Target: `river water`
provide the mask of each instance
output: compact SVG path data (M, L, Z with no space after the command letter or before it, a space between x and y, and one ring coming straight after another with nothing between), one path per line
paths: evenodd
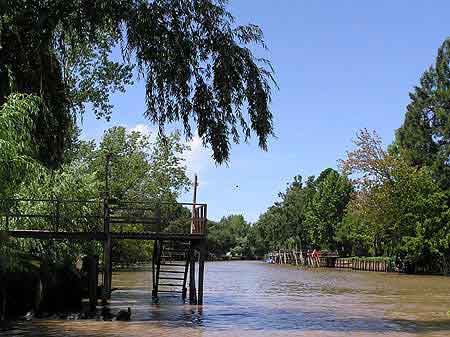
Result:
M450 317L447 313L450 309L450 277L424 276L328 269L302 269L291 266L272 265L259 262L238 261L234 262L212 262L206 264L205 297L203 307L186 305L177 297L162 297L158 305L151 302L151 273L149 269L126 272L116 272L113 276L113 287L120 288L112 294L111 308L113 312L131 307L132 313L132 322L84 320L69 321L55 320L39 320L18 323L17 328L4 334L4 336L167 336L363 336L450 336Z

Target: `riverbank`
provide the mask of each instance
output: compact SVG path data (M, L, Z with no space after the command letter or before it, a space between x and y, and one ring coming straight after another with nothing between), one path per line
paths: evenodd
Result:
M409 275L394 273L369 273L339 269L311 268L306 269L285 265L276 265L253 261L232 261L228 262L207 262L206 267L205 302L203 306L184 304L178 296L161 297L159 304L154 304L151 299L152 284L148 266L142 270L113 272L113 285L119 289L113 292L110 307L112 314L131 306L132 313L131 322L110 322L91 320L74 321L48 320L38 320L16 324L17 330L4 333L8 337L51 336L55 337L78 336L147 336L151 335L168 336L215 336L219 337L244 336L379 336L448 336L450 332L450 320L447 315L450 305L450 284L447 277Z
M398 258L382 256L361 256L341 257L336 253L329 252L315 253L292 250L280 250L266 254L264 261L276 264L285 264L317 268L321 267L367 271L376 272L394 272L412 274L437 275L448 275L426 267L427 266L420 266L403 261Z

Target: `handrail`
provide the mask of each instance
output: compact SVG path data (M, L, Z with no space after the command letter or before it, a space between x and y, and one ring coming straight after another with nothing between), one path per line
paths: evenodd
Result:
M32 202L53 202L57 201L67 203L99 203L103 202L104 198L92 199L64 199L56 198L52 199L30 198L0 198L0 202L3 201L15 201L15 202L19 201ZM175 205L190 206L194 205L199 206L206 206L206 203L202 203L180 202L165 202L142 200L144 201L130 200L119 200L112 198L109 199L110 204L149 204L156 205L154 204L167 205Z
M190 234L206 235L207 225L207 204L203 203L167 202L147 201L149 200L137 201L106 199L82 199L76 200L32 198L0 198L0 204L4 204L0 208L0 224L5 220L7 231L11 224L17 223L21 219L27 219L25 224L31 224L34 219L39 219L46 222L57 231L62 223L67 222L71 222L72 226L83 225L90 221L95 221L98 225L101 223L121 226L126 225L138 224L147 225L156 225L155 232L160 232L161 228L160 223L165 218L161 216L161 206L167 205L184 206L194 206L192 219L193 225L191 229ZM91 212L87 212L88 208L77 207L77 204L84 204L91 207ZM38 206L33 214L33 209L21 208L27 205L26 203L30 203L29 207ZM104 214L110 215L106 218ZM71 207L70 204L76 204Z

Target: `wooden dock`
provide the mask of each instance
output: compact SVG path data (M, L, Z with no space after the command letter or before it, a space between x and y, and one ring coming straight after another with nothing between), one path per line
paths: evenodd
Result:
M266 255L266 259L270 259L273 263L280 264L286 264L301 265L311 267L335 267L335 261L339 256L335 253L330 252L322 253L319 255L307 254L309 253L304 251L298 250L277 250Z
M321 252L318 254L314 254L302 251L294 250L277 250L266 255L266 260L270 260L272 263L281 264L303 265L303 266L319 268L320 267L346 269L366 271L385 272L395 271L392 261L387 258L355 257L339 257L337 253L329 252Z
M393 267L391 262L386 259L360 258L355 257L351 257L347 258L338 258L336 261L335 268L341 268L346 269L366 271L385 272L393 271Z
M204 265L207 255L206 241L207 229L207 205L202 203L163 203L152 201L120 201L107 198L96 200L22 199L21 198L0 199L0 230L15 238L28 238L42 240L62 240L85 241L93 240L103 242L103 302L110 300L112 285L112 240L154 240L153 269L152 273L153 281L153 296L158 297L161 292L180 292L185 299L189 285L189 303L203 304ZM190 231L177 233L167 232L164 229L170 219L170 211L180 206L192 208L192 217ZM164 279L169 280L167 274L175 274L175 270L165 267L170 263L175 268L182 264L182 283L160 282ZM170 249L178 249L180 262L167 262L168 257L173 260L174 256L166 256ZM196 286L195 273L196 261L198 262L198 289ZM141 230L124 230L130 225ZM172 291L171 286L181 290ZM170 287L163 290L164 285ZM189 283L187 279L189 274Z

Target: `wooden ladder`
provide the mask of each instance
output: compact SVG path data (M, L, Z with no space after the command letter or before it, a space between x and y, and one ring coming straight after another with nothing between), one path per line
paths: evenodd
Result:
M190 260L193 254L190 244L187 242L165 242L162 240L155 241L153 258L152 262L153 288L152 294L153 298L158 298L158 295L162 293L169 294L181 294L183 299L186 299L187 289L187 280Z

